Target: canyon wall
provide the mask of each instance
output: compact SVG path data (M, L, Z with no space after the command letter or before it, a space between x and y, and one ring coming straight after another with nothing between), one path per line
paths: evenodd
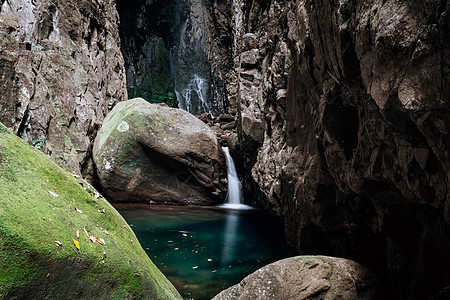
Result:
M230 147L236 159L249 171L246 178L258 192L255 204L284 218L287 241L300 253L329 255L350 258L366 266L383 278L397 299L421 299L440 293L445 298L445 287L450 286L449 233L450 211L449 180L450 159L448 134L450 121L450 2L443 0L372 0L364 1L334 0L231 0L116 1L122 17L125 64L120 51L119 19L114 0L18 1L0 0L0 121L35 147L41 149L68 170L88 176L93 174L91 151L94 138L105 116L117 102L127 99L125 63L130 80L128 84L135 96L143 96L135 84L148 74L162 77L156 84L162 88L152 95L170 98L170 81L167 68L155 70L149 60L167 66L167 51L177 45L179 31L184 23L186 40L201 40L199 49L209 65L209 96L215 104L214 112L230 112L238 121L236 139L230 139ZM142 7L156 16L151 20L141 13ZM152 5L166 7L168 11L150 10Z
M450 4L446 1L376 1L249 1L233 1L234 40L233 45L234 68L230 73L229 95L236 100L236 109L239 120L239 142L233 151L251 171L251 177L261 196L257 204L284 218L286 234L289 243L301 253L333 255L353 259L367 266L385 278L394 296L400 299L416 299L429 297L450 284L449 233L450 211L449 177L450 159L448 131L450 122Z
M93 174L91 154L91 150L94 138L105 116L117 102L126 99L124 64L120 48L120 41L117 25L119 21L114 0L105 0L83 1L79 0L57 1L46 0L28 1L21 0L13 1L1 0L0 8L0 121L16 134L51 156L53 160L73 172L89 177Z
M232 38L231 31L231 2L216 0L135 0L131 1L117 0L117 7L122 22L119 27L127 77L127 85L129 97L142 97L151 102L165 102L172 106L177 106L194 114L200 114L204 112L217 113L225 110L228 105L226 94L226 74L231 67L231 44Z

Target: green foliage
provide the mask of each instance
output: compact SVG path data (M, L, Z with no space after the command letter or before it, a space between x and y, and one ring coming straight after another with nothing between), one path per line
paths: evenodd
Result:
M152 103L166 103L170 106L175 107L177 106L177 102L174 90L174 81L170 72L170 54L161 37L154 37L147 46L147 50L145 54L141 54L137 68L142 75L136 75L129 72L127 74L127 81L130 81L134 84L128 85L128 92L129 98L141 97ZM152 54L148 58L148 53Z
M255 34L259 37L265 34L264 26L262 25L260 25L255 32Z
M47 138L46 137L42 137L37 140L33 141L32 142L33 147L37 148L35 149L39 149L44 146L45 146L45 144L47 140Z

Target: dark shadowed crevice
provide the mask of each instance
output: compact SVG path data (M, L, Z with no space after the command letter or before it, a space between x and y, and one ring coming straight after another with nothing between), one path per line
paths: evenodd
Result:
M323 124L332 137L337 141L339 145L343 150L347 160L350 160L353 156L353 150L357 147L358 143L359 117L356 107L332 104L328 104L325 109L323 119Z

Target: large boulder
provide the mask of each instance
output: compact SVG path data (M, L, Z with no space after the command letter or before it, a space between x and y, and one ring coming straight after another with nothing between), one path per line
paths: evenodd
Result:
M382 288L376 276L365 268L355 262L345 259L322 256L299 256L281 260L266 266L256 271L245 278L239 283L223 291L212 299L217 300L244 300L257 299L261 300L282 299L294 299L298 300L305 299L313 300L317 299L380 299L382 295Z
M159 203L172 204L176 203L205 204L214 200L221 191L219 187L219 180L220 170L223 165L223 156L215 134L207 125L186 111L158 104L152 104L139 97L125 102L119 103L106 118L104 123L94 143L93 155L100 184L104 192L110 200L117 202L147 202L151 201Z
M12 134L0 122L0 299L181 299L180 295L147 256L130 227L117 211L85 181L65 171L52 162L50 158Z

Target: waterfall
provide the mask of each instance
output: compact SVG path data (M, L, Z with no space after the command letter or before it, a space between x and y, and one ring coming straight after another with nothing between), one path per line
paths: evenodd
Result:
M241 183L237 175L237 174L234 162L229 152L228 147L222 147L226 158L227 172L228 190L225 203L221 207L233 209L252 209L252 207L243 204L243 200L242 193Z
M182 0L182 5L177 13L180 20L175 37L175 44L171 50L171 73L175 83L175 92L177 96L179 107L195 115L206 113L213 114L214 108L214 104L211 89L211 68L208 60L206 51L208 34L207 21L209 7L202 1Z
M180 103L182 102L179 100L184 100L184 105L178 105L183 109L187 110L187 111L192 113L194 111L193 107L193 103L197 103L197 112L204 112L212 114L212 112L207 101L207 95L208 91L207 86L207 81L203 78L196 74L195 73L193 77L187 86L183 91L182 98L178 98ZM197 101L193 101L193 92L197 99ZM177 93L177 97L180 95Z

